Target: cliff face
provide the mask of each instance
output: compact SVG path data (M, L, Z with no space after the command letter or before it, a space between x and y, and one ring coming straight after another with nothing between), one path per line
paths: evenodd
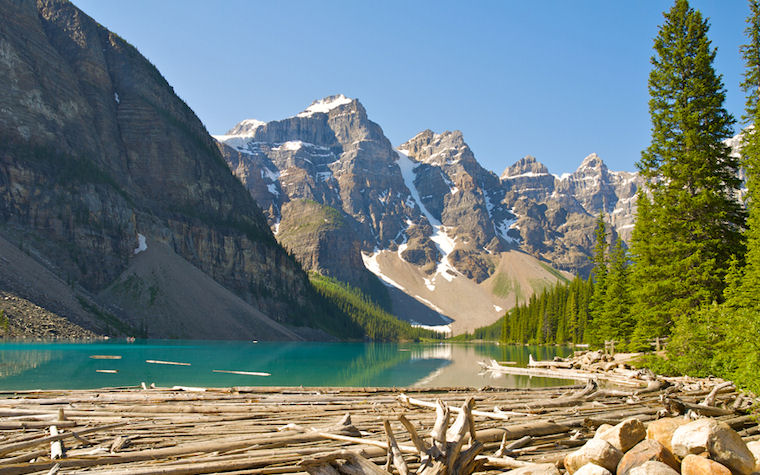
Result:
M305 267L367 288L366 269L381 278L397 295L399 290L436 311L457 320L453 325L460 328L480 302L487 303L476 310L484 324L511 304L511 299L524 298L561 278L537 263L513 253L523 251L568 272L589 273L593 231L598 211L604 210L613 228L626 239L632 226L634 195L639 184L636 174L609 171L600 158L592 153L573 174L558 178L533 157L526 157L509 166L500 177L481 166L459 131L435 133L427 129L393 150L378 125L370 121L359 101L338 95L319 100L294 117L266 123L250 119L239 123L226 134L215 137L232 171L262 205L278 240L288 248ZM467 306L446 299L449 292L469 292L479 296Z
M67 282L91 296L104 295L103 291L124 276L135 258L141 233L149 243L157 241L247 302L281 323L309 325L310 287L303 271L274 241L266 220L249 194L234 177L199 119L175 93L157 70L129 44L94 21L65 0L18 1L0 0L3 21L0 25L0 141L0 233ZM126 321L150 323L148 315L119 315L118 307L110 309ZM108 298L98 303L109 306Z

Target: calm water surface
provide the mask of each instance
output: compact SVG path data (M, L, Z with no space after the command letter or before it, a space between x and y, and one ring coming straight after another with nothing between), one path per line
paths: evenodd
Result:
M495 378L488 375L479 375L480 368L477 362L482 360L515 361L521 366L526 366L529 353L539 360L568 355L572 350L564 347L500 346L492 344L337 343L243 342L149 340L130 343L119 341L88 343L42 343L12 342L0 343L0 390L42 389L78 389L147 384L219 387L236 386L466 386L541 387L575 383L567 380L508 375ZM270 377L219 373L213 370L258 372L271 373ZM146 363L153 360L189 363L185 366ZM93 355L121 356L121 359L92 359ZM115 373L103 373L96 370L115 370Z

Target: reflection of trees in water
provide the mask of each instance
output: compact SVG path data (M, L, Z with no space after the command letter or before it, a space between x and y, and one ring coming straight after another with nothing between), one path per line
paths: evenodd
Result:
M34 369L41 365L62 357L58 352L33 350L2 350L0 353L0 378L4 378L17 375L29 370Z
M405 351L396 344L384 344L380 343L374 344L370 343L365 346L365 351L351 362L341 373L341 385L350 386L354 386L375 385L377 376L386 371L411 360L413 351L418 356L419 347L409 351Z

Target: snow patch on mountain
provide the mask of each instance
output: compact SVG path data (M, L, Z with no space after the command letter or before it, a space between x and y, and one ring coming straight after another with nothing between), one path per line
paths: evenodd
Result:
M305 110L297 115L297 117L310 117L316 113L326 113L342 105L350 104L353 100L353 99L347 97L342 94L338 95L332 96L315 101Z
M410 159L405 150L398 150L398 164L404 181L411 194L412 200L419 208L434 230L430 238L435 244L442 257L436 270L436 276L440 275L448 281L453 281L453 276L460 273L449 263L448 256L454 250L455 244L455 240L448 236L445 229L445 226L432 215L423 204L416 187L414 184L415 170L420 164Z
M146 237L143 235L138 233L138 247L133 251L135 255L146 250L147 250L147 246Z
M371 255L364 252L361 253L362 261L367 269L381 279L384 284L389 287L394 287L405 292L407 292L405 288L383 273L377 259L381 251L377 247Z

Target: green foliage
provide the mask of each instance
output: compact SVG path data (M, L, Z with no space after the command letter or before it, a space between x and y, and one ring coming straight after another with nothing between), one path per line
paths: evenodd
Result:
M352 337L359 337L364 336L373 341L419 340L423 338L434 339L442 339L442 334L431 331L413 327L407 322L402 321L384 310L372 301L359 290L337 280L317 274L310 274L310 279L314 287L331 305L334 311L340 315L344 315L351 325L351 333L337 336Z
M713 330L701 341L689 342L692 352L695 348L708 359L711 372L733 379L737 384L760 393L760 375L757 371L760 361L760 343L756 336L760 334L760 209L758 205L760 197L760 111L758 107L760 80L760 1L751 0L747 32L748 43L741 48L747 67L742 86L747 95L745 119L751 121L752 127L745 129L742 147L742 163L745 168L748 192L747 203L749 214L746 231L747 247L743 267L740 259L733 259L726 279L725 304L704 310L705 317L697 323L700 337L708 330ZM701 361L692 361L678 353L677 361L682 363L682 371L697 372L707 363ZM685 354L682 344L671 351L680 350Z
M457 336L452 340L477 340L500 341L507 343L560 344L570 342L584 342L585 323L587 318L589 301L592 290L592 283L577 277L568 283L561 282L550 288L545 289L539 294L534 294L525 304L517 305L497 321L488 326L475 329L472 333Z
M604 338L599 333L599 327L600 323L596 317L601 315L605 302L608 270L609 250L607 231L607 227L604 218L604 214L601 210L595 225L594 239L595 245L593 251L592 261L594 264L590 275L590 279L593 283L593 291L589 305L589 314L591 317L588 330L587 337L590 341L598 342Z
M610 267L608 271L604 293L599 313L592 317L596 324L596 337L599 341L614 340L621 343L629 341L632 335L635 323L630 311L631 303L629 281L630 267L626 250L621 239L617 239L616 243L611 253L610 260Z
M734 197L739 187L738 162L723 141L732 135L733 119L723 107L725 93L720 76L713 70L715 51L707 37L708 25L699 12L692 9L686 0L677 0L672 9L664 15L665 21L655 39L649 83L652 138L638 165L649 195L640 192L638 214L632 242L632 251L635 264L632 277L633 314L639 323L634 334L638 342L669 334L679 318L685 319L677 328L687 329L689 324L701 324L692 318L701 306L721 299L730 256L742 254L742 239L740 231L744 224L744 213Z

